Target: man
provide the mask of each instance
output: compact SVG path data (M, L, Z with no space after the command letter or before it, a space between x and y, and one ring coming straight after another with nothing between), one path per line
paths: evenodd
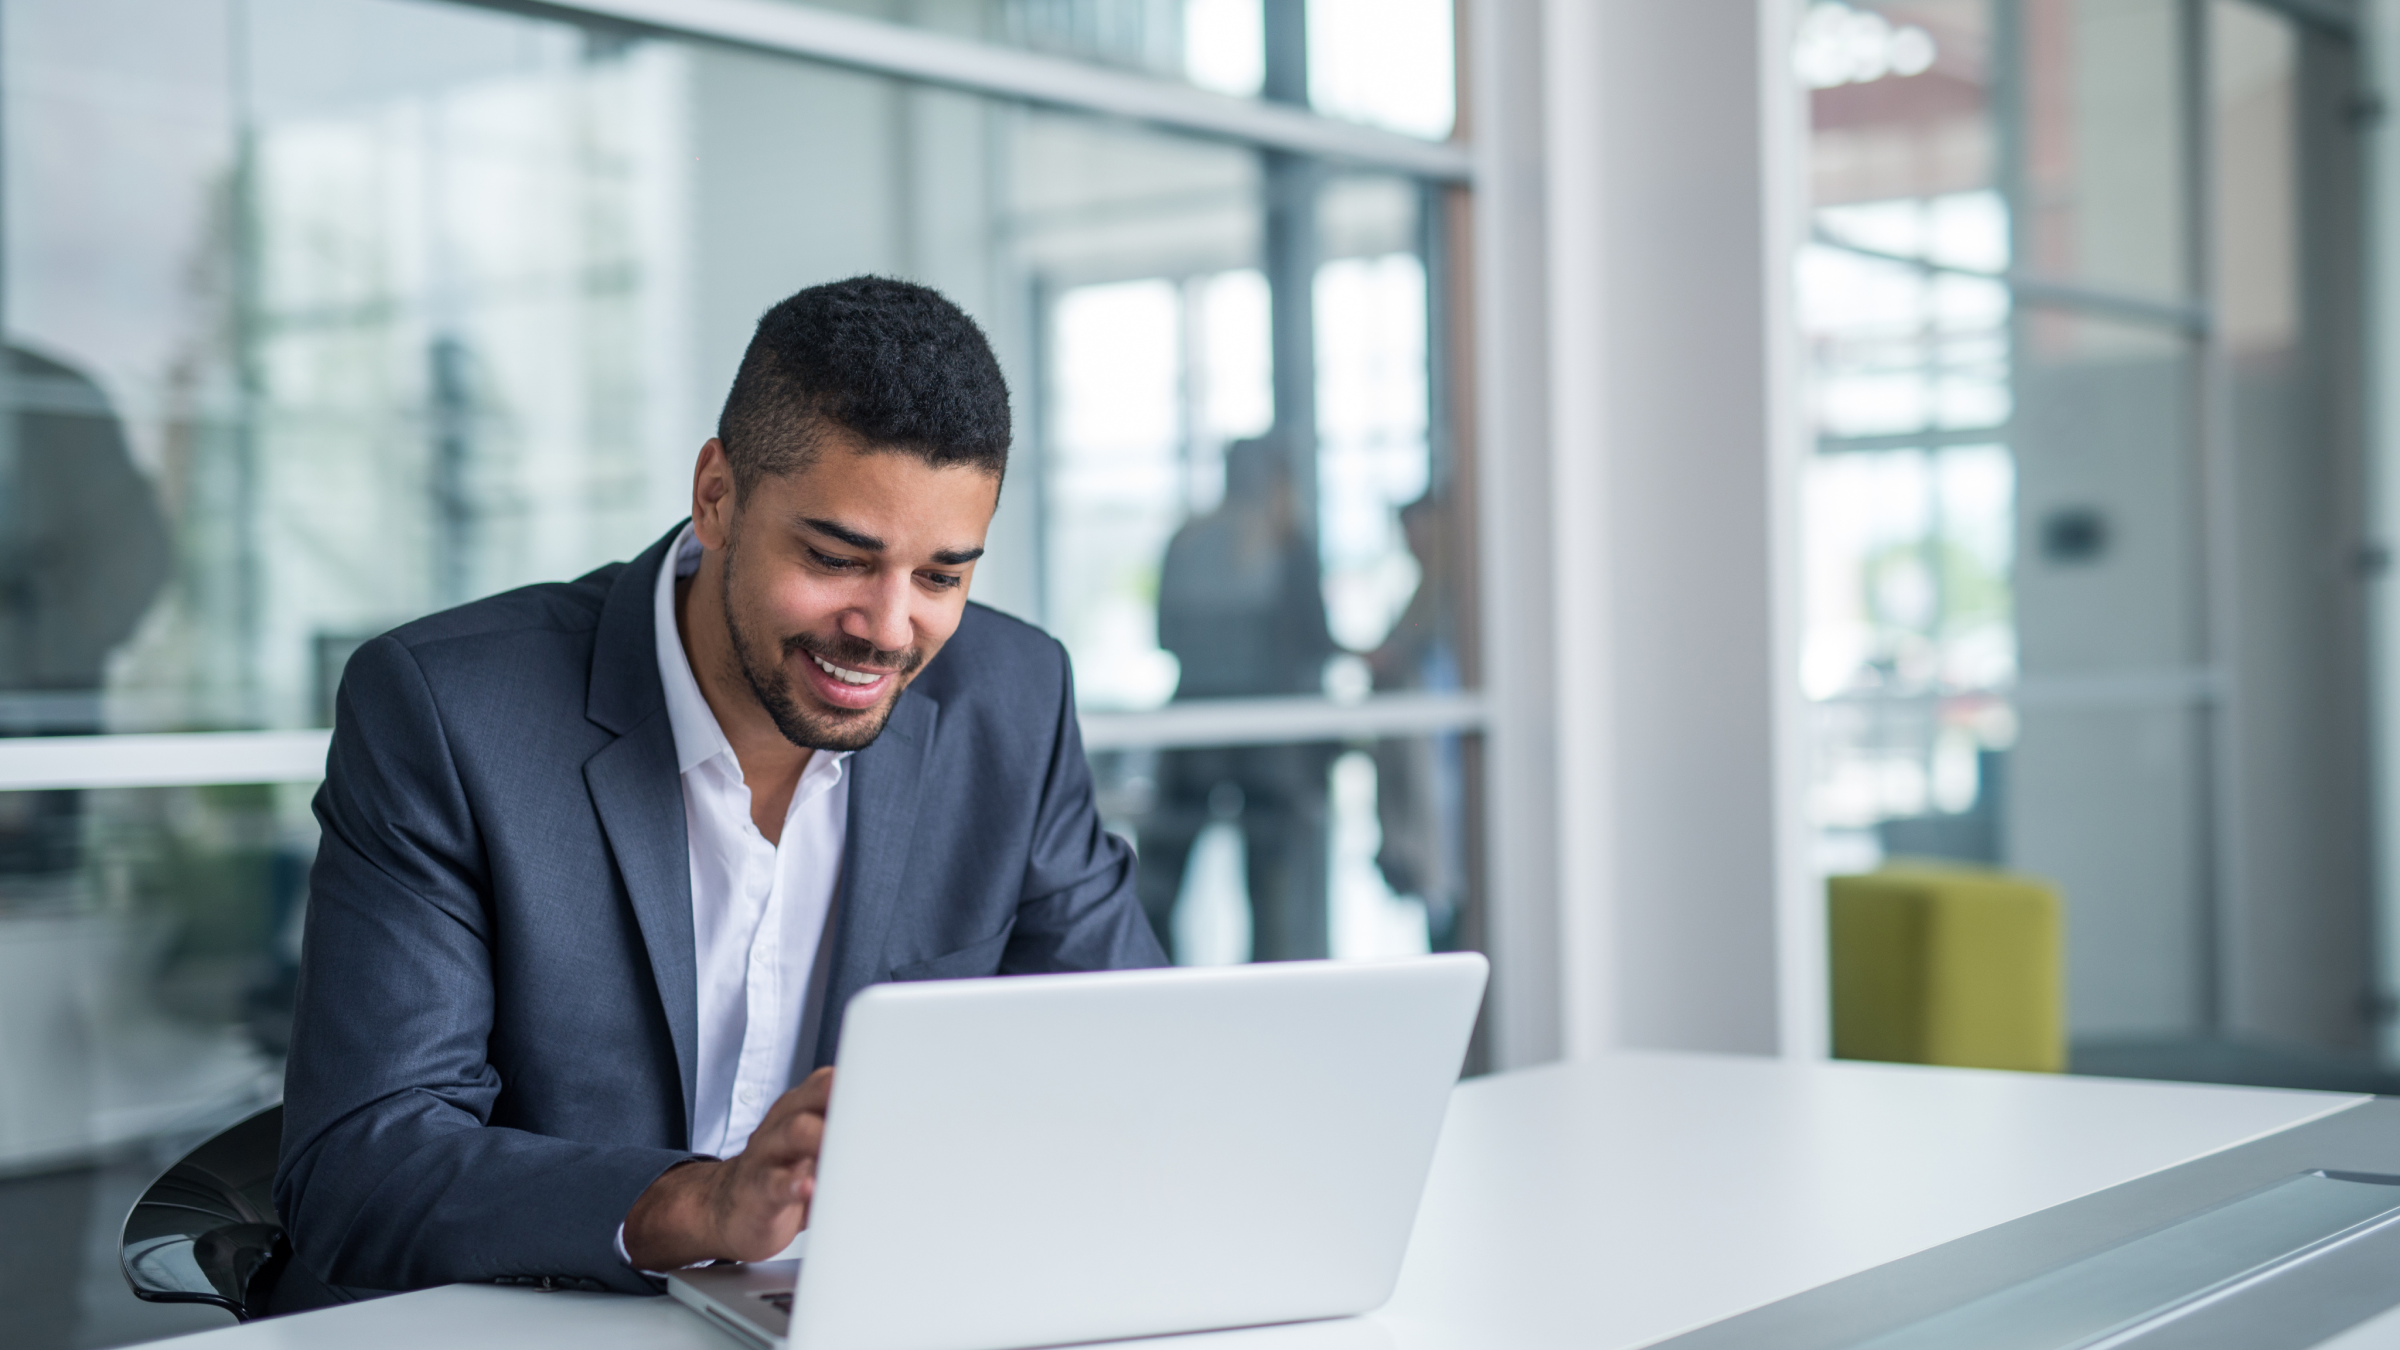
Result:
M1187 521L1171 539L1162 562L1157 610L1160 645L1180 661L1175 701L1320 693L1326 662L1341 650L1329 634L1317 548L1298 520L1287 451L1277 441L1262 438L1239 441L1226 448L1224 497L1215 510ZM1142 902L1161 941L1172 945L1171 917L1196 837L1212 818L1233 820L1242 833L1255 960L1324 958L1330 950L1327 900L1328 780L1334 751L1318 744L1170 750L1158 755L1156 807L1139 822Z
M170 532L149 479L131 459L121 423L102 388L80 369L20 347L0 349L13 390L13 409L0 424L0 736L90 734L102 731L101 700L108 660L132 635L167 583L174 562ZM0 794L0 875L13 881L69 875L82 865L83 797L78 791L62 790Z
M652 1292L643 1272L775 1254L804 1226L844 1003L874 982L1154 965L1163 960L1137 905L1130 850L1098 826L1062 648L1042 633L965 600L999 490L1010 432L1007 389L979 329L940 295L896 280L861 278L802 291L764 315L695 474L691 521L629 563L491 598L409 624L362 647L345 670L324 786L275 1197L301 1267L340 1292L488 1281Z

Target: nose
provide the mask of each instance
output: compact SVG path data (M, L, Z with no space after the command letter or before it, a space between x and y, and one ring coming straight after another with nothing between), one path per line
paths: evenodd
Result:
M842 628L848 635L868 642L882 653L900 653L910 648L913 641L911 578L907 572L900 571L894 574L876 577L859 603L844 614Z

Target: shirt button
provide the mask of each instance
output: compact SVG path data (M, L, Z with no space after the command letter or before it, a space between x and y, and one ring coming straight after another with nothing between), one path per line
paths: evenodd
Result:
M738 1099L745 1105L753 1105L759 1100L760 1094L759 1089L753 1085L742 1085L737 1092Z

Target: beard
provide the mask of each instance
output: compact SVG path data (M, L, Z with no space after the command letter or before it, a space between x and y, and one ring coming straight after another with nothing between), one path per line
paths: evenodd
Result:
M837 632L831 640L796 633L777 642L749 633L734 602L736 551L729 539L723 574L722 600L734 660L740 675L783 735L790 743L805 749L842 752L864 749L882 733L898 698L924 660L922 651L883 652L864 640ZM891 671L895 676L892 689L880 703L868 709L810 709L795 692L787 664L794 656L803 654L854 670ZM768 660L768 650L773 650L780 660Z

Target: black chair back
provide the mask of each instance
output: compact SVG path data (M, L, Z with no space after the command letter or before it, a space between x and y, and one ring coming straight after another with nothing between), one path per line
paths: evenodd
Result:
M279 1103L254 1114L203 1142L152 1184L130 1210L122 1232L120 1254L124 1277L136 1296L147 1301L204 1303L222 1307L243 1322L265 1314L276 1283L291 1255L271 1194L284 1110Z

